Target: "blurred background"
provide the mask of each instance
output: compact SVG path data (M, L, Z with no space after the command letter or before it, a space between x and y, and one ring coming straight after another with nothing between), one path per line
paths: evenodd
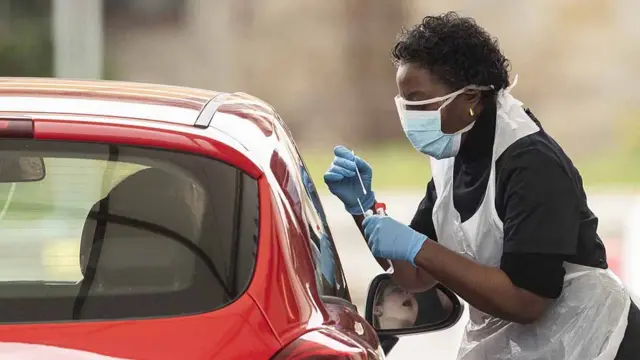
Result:
M245 91L272 103L289 125L317 179L329 161L333 144L350 145L376 165L376 187L423 187L427 176L401 176L415 171L428 172L425 160L408 145L399 125L393 101L396 90L394 79L395 72L388 55L400 28L418 22L424 15L453 10L473 17L499 40L503 50L512 62L512 75L519 74L520 81L513 92L528 105L579 165L589 186L635 187L640 181L640 168L635 165L640 155L640 103L636 88L640 73L640 35L634 15L640 11L640 3L633 0L594 0L587 4L578 0L539 0L532 2L454 0L444 1L405 0L401 1L339 0L317 1L269 0L4 0L0 2L0 76L40 76L87 77L171 84L227 91Z
M327 194L321 175L331 162L333 145L342 144L352 148L374 167L374 188L389 205L389 212L408 222L430 176L427 158L416 152L405 139L397 117L393 99L397 91L389 51L400 28L419 22L424 15L454 10L474 18L499 40L505 53L512 63L512 75L520 74L514 94L533 110L544 126L568 152L582 173L592 208L600 218L600 232L607 245L611 267L635 289L640 290L634 279L633 250L631 239L640 234L629 225L635 223L634 207L640 209L640 97L637 88L640 78L640 29L637 24L640 2L636 0L538 0L534 1L476 0L427 1L423 0L334 0L312 1L276 0L0 0L0 76L31 76L108 79L171 84L226 91L242 91L260 97L275 106L291 129L319 189ZM379 271L350 219L333 198L325 195L324 201L343 260L349 255L350 261L344 264L357 301L363 301L368 281Z

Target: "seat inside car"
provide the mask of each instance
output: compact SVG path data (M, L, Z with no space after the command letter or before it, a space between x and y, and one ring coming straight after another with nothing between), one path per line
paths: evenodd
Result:
M198 231L192 210L185 198L185 191L190 185L188 179L157 168L148 168L131 175L113 188L106 197L94 204L84 224L80 249L80 262L82 274L87 282L87 274L93 273L90 288L92 293L96 292L105 294L148 293L175 291L189 286L193 280L195 269L195 254L169 232L178 233L182 239L197 243Z

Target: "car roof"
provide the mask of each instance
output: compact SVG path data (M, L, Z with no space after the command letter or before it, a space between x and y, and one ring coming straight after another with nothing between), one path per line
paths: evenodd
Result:
M0 97L12 99L1 103L0 111L36 112L117 117L119 112L118 106L126 107L127 117L155 121L161 121L182 124L195 120L191 118L177 117L168 117L163 111L158 111L160 107L191 110L191 117L196 116L202 110L209 100L220 93L212 91L173 86L127 82L80 80L69 80L53 78L0 78ZM93 105L99 105L88 107L78 105L78 100L84 100ZM30 99L27 101L19 101L22 99ZM57 100L54 105L51 100Z
M96 80L74 80L54 78L34 78L0 77L0 113L38 114L88 116L100 117L109 123L116 124L123 119L132 119L204 128L208 127L231 137L245 149L254 154L266 150L262 147L271 135L275 126L282 125L272 107L259 99L244 93L228 93L185 87L131 82ZM247 120L255 131L247 131L247 122L238 120L240 118ZM239 121L229 121L229 115Z

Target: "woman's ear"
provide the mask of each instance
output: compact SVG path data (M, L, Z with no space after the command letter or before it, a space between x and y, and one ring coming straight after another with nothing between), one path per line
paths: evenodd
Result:
M381 306L374 306L373 311L373 315L378 317L383 315L383 312Z
M482 105L481 98L482 100L482 95L481 91L475 90L471 90L464 93L464 98L468 108L467 110L469 117L473 117L478 114L482 111Z

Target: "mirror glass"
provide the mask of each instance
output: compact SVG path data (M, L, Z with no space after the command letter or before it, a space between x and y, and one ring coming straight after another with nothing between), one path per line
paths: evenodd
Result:
M7 183L26 182L39 181L43 179L45 175L45 168L43 159L39 157L32 157L9 155L0 155L0 183Z
M434 287L424 292L418 293L411 293L406 291L390 279L385 279L380 282L375 293L372 311L373 327L378 330L397 329L404 329L432 325L446 320L452 315L454 307L448 296L442 291Z

